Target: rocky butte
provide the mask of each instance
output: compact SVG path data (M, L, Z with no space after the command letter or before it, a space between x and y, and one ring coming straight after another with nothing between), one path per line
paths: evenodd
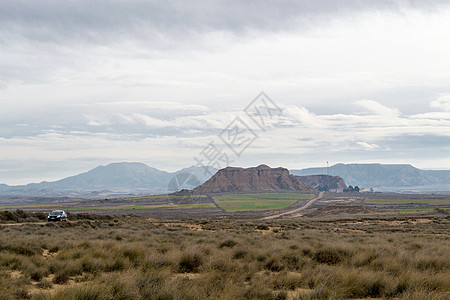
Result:
M262 192L297 192L314 193L318 191L297 177L290 174L288 170L284 168L271 168L266 165L261 165L257 167L248 168L228 167L220 170L213 176L203 184L193 190L193 194L222 193Z
M347 188L344 179L338 176L324 175L310 175L306 176L296 176L306 183L321 191L343 192L343 190Z

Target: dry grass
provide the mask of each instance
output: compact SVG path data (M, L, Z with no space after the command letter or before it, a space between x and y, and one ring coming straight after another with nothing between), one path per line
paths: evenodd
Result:
M200 220L183 223L191 226L179 226L180 222L160 221L136 217L103 217L98 219L94 216L65 224L54 223L42 225L32 223L19 226L0 226L0 299L269 299L346 299L377 298L420 299L445 299L449 298L450 266L449 219L445 215L422 221L405 219L391 220L337 220L331 221L317 220L227 221Z

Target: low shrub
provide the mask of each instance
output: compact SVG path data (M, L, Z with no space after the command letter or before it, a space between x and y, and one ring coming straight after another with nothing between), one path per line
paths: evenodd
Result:
M184 253L181 257L178 266L178 272L183 273L194 273L198 272L199 268L202 264L202 259L200 255L196 254L188 253Z
M264 266L264 268L273 272L277 272L281 271L284 267L280 262L278 259L274 258L270 258L266 263Z
M53 276L52 282L56 284L63 284L67 283L70 278L68 274L66 272L62 271L61 272L57 272L54 277Z
M0 266L2 266L8 268L12 270L17 270L21 268L24 264L25 259L22 257L15 254L9 253L1 253L0 251Z
M269 226L268 226L264 224L259 224L261 225L258 225L257 224L256 229L261 230L269 230Z
M108 261L106 261L106 265L104 266L103 270L107 272L119 271L123 270L127 268L129 264L124 258L120 257L117 257L112 260Z
M349 298L374 298L383 297L386 293L386 284L383 279L383 275L380 273L377 274L365 272L353 272L348 276L344 276L343 281L344 297Z
M46 279L42 279L41 281L37 283L37 287L41 288L42 289L49 289L53 286L51 281L50 281Z
M170 259L162 255L153 255L151 256L146 258L142 263L142 268L144 271L151 270L157 270L163 268L170 267L174 265L174 262Z
M29 291L24 287L18 287L18 288L14 290L13 294L15 299L30 299L31 296L30 295Z
M277 290L294 290L297 288L302 286L303 282L300 274L291 273L285 272L283 272L277 276L276 277L273 282L273 288Z
M335 265L343 261L344 259L352 256L351 252L347 251L347 250L331 248L326 248L328 249L323 249L319 250L314 254L313 258L316 262L331 265Z
M132 248L127 248L122 251L122 255L127 258L128 258L130 262L136 265L138 264L138 261L142 260L145 256L145 254L143 250L142 249Z
M165 272L145 272L138 277L137 282L137 287L142 298L143 299L175 299L173 291L168 285L169 274Z
M41 268L36 267L32 266L34 267L30 267L30 268L27 272L32 280L35 281L39 281L44 277L48 275L48 271L46 268L40 267Z
M111 299L111 293L110 289L107 285L89 284L85 284L78 286L68 287L60 290L54 295L54 299L76 300L80 299L87 300L102 300Z
M233 256L233 259L241 259L247 256L248 255L248 251L241 249L234 251L232 258Z
M229 239L231 240L227 240L223 242L219 245L219 248L225 248L223 247L233 248L236 244L237 246L237 242L233 240Z

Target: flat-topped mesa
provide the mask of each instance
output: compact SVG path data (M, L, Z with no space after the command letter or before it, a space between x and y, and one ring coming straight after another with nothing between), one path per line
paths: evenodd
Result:
M324 175L310 175L306 176L296 176L306 183L321 191L343 192L344 189L347 189L347 185L345 183L344 179L338 176Z
M193 190L193 194L218 193L230 193L253 192L278 192L287 191L313 193L318 191L295 176L290 174L288 170L284 168L271 168L266 165L261 165L257 167L248 168L228 167L220 170L206 182Z

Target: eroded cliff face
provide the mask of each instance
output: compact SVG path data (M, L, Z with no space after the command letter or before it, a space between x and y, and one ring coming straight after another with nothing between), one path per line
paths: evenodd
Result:
M253 192L271 192L294 191L312 193L317 192L314 188L304 182L295 176L290 174L288 170L284 168L271 168L265 165L259 165L261 166L250 168L243 168L229 167L219 170L216 174L203 184L193 190L194 194L217 193L230 193Z
M306 183L319 190L320 191L325 191L327 190L335 192L343 192L343 190L347 188L347 186L344 181L344 179L338 176L324 175L310 175L306 176L296 176Z

